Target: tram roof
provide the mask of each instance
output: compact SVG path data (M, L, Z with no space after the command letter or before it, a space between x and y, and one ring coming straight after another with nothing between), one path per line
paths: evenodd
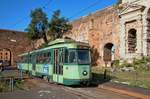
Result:
M49 46L44 48L38 49L28 52L18 55L21 56L28 55L29 53L32 54L32 53L41 51L46 50L50 48L51 48L51 46L59 44L64 44L73 43L78 45L82 45L89 46L89 44L87 43L82 42L78 42L72 39L57 39L48 43Z
M71 39L57 39L55 40L50 42L47 44L51 46L52 45L58 44L69 43L77 42L75 40Z

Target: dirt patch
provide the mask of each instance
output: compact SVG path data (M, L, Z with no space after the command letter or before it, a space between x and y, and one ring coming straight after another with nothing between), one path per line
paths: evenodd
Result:
M28 79L24 80L24 82L25 86L29 89L32 89L38 86L38 84L37 80L31 79Z

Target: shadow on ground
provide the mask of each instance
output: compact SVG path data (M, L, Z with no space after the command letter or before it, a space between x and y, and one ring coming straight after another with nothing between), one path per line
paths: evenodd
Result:
M115 78L109 75L104 73L105 74L102 74L92 73L92 77L90 81L90 84L89 85L85 84L75 85L69 87L77 88L81 88L82 86L82 88L91 87L96 87L101 84L103 84L108 82L112 79Z

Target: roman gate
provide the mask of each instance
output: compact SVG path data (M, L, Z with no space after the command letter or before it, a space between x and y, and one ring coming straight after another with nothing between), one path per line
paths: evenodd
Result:
M123 0L123 8L120 12L120 41L120 58L124 60L131 60L134 58L141 58L142 56L146 56L150 55L150 4L150 0Z

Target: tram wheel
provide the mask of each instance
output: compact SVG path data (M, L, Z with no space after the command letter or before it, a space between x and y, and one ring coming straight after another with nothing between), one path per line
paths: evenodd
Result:
M43 76L43 79L47 82L49 82L48 76Z

